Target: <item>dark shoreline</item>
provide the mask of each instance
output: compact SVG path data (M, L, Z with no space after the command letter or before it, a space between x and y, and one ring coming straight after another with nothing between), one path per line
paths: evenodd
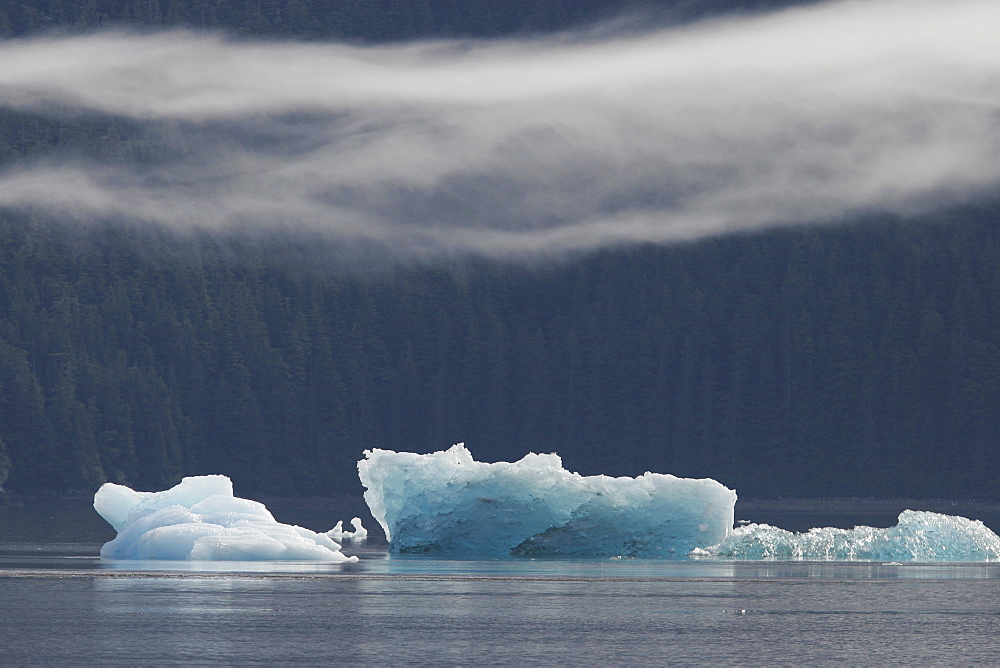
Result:
M842 497L818 497L806 498L738 499L736 506L737 513L774 512L812 514L872 514L899 513L905 510L923 510L952 515L983 514L1000 514L1000 501L984 499L952 499L930 498L924 499L902 498Z
M739 498L736 504L737 514L767 512L818 514L837 514L842 513L861 514L870 513L874 514L897 513L907 510L921 510L960 515L971 513L1000 514L1000 500L982 499L902 498L850 497L775 497L771 498ZM245 497L262 502L269 508L313 509L355 507L366 510L367 506L362 496L344 494L328 497L306 496L251 496ZM92 503L93 492L77 491L17 493L0 490L0 507L44 504L77 506Z

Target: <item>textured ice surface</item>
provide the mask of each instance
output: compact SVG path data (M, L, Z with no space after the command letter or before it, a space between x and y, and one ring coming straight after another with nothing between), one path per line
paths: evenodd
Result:
M897 525L889 528L856 527L852 529L818 528L802 533L791 532L767 525L753 524L736 528L732 534L718 545L708 548L708 552L714 555L741 559L784 558L816 560L866 560L889 561L979 561L1000 559L1000 538L980 521L925 511L906 510L900 514Z
M680 555L721 542L732 530L736 493L713 480L695 480L650 473L634 478L586 477L565 470L558 454L528 454L518 462L476 463L462 443L447 450L424 455L375 449L368 451L358 465L361 482L366 487L365 498L375 519L381 524L394 552L496 557L513 555L636 556Z
M137 492L125 486L109 483L104 484L95 495L94 507L118 532L117 537L102 547L101 557L128 559L207 560L309 560L334 562L357 561L357 557L347 557L340 550L340 546L328 536L301 527L278 523L262 503L233 496L232 482L227 476L211 475L185 478L177 486L162 492Z

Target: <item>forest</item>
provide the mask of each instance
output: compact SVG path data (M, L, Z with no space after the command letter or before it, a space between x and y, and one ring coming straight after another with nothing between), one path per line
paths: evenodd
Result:
M442 37L491 37L562 30L618 17L625 13L640 13L644 18L674 23L724 12L762 10L803 3L809 0L24 0L0 8L0 37L17 37L52 30L73 32L116 27L162 28L181 27L203 30L222 30L239 35L302 39L336 39L370 43L379 41Z
M367 447L430 452L464 441L480 460L516 459L531 451L560 453L567 468L588 474L636 475L646 470L719 480L745 496L890 496L1000 499L1000 215L996 201L983 201L909 217L870 214L835 225L790 228L666 246L637 245L524 264L469 258L434 265L360 264L344 257L333 241L301 234L184 232L130 220L66 221L31 212L0 209L0 482L9 492L90 491L106 480L157 490L188 474L225 473L242 492L293 495L360 494L354 465ZM621 8L623 4L593 1L479 0L475 2L371 0L26 0L0 10L0 36L17 37L52 29L81 30L118 25L206 27L250 35L371 41L429 36L489 36L564 28ZM159 148L141 125L115 117L77 117L0 109L0 170L65 149L106 160L155 156ZM656 2L684 17L722 7L751 10L778 3Z
M293 495L357 489L354 464L366 447L431 451L463 440L483 460L518 458L528 451L559 452L573 471L632 475L650 470L722 480L747 494L997 497L1000 384L1000 219L986 206L943 213L931 220L882 222L724 238L683 246L607 251L574 262L526 269L481 261L445 269L388 268L360 276L325 264L295 239L222 239L206 233L185 237L149 226L103 225L81 230L7 215L0 230L0 436L5 443L9 490L87 488L109 479L156 489L186 474L226 472L248 489Z

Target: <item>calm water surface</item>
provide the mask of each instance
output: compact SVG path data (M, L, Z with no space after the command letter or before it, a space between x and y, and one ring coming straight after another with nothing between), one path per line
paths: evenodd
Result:
M280 564L199 564L160 562L106 562L93 555L114 533L77 509L0 509L0 662L7 664L134 664L211 662L229 664L624 664L905 664L996 665L1000 654L1000 564L904 565L870 563L730 562L715 560L474 561L389 557L378 540L357 549L362 562L345 566ZM46 516L44 536L24 520Z

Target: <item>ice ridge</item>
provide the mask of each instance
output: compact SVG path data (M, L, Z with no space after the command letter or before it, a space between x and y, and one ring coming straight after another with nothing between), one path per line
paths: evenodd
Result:
M860 526L850 529L825 527L812 529L804 533L792 532L764 524L752 524L736 528L727 538L706 550L711 555L741 559L779 558L809 560L848 560L942 562L986 561L1000 559L1000 537L980 521L926 511L906 510L899 515L897 526L886 528Z

